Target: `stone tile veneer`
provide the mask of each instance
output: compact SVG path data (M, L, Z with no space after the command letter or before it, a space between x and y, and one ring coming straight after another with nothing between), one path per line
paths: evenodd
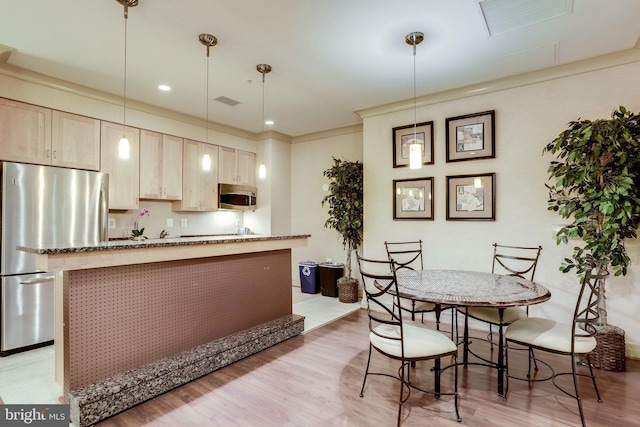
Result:
M258 352L301 333L304 328L304 317L291 314L228 336L194 348L82 387L69 393L71 420L77 427L89 426L170 390Z

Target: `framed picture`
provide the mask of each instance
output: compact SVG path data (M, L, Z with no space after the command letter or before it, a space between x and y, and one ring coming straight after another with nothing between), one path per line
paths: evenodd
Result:
M496 186L495 173L488 173L484 174L447 176L447 192L446 196L447 204L447 220L495 220L495 188Z
M434 203L433 191L434 185L434 177L422 177L424 178L393 180L393 200L394 220L434 220Z
M415 130L413 124L399 127L393 127L393 168L409 166L409 148L414 138L418 140L422 147L422 165L434 164L433 133L433 121L415 124Z
M446 161L450 162L481 159L486 158L495 158L495 136L494 132L495 116L495 110L462 116L446 118Z

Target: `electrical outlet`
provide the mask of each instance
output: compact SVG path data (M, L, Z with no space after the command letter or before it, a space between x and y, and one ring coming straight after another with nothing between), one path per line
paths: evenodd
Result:
M166 225L169 228L173 227L173 218L167 218Z
M186 218L182 218L181 221L181 227L187 227L187 220Z
M115 218L109 218L108 221L108 228L111 229L115 229L116 227L116 222Z

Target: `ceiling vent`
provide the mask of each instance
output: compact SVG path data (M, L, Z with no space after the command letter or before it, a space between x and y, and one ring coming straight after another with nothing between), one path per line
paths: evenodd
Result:
M489 34L493 36L524 27L563 15L572 13L573 4L573 0L482 0L479 3Z
M214 100L226 105L233 107L241 103L241 102L224 96L220 96L214 99Z

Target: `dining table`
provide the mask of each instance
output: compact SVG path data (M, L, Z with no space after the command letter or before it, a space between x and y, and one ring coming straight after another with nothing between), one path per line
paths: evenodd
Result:
M505 310L510 307L532 305L544 302L551 298L551 292L545 287L533 281L517 276L474 271L425 269L421 270L401 269L396 272L399 297L434 303L438 311L442 307L453 306L457 308L476 307L488 307L498 309L501 322ZM504 376L505 370L503 328L499 326L498 353L497 362L491 366L497 368L498 374L497 385L499 395L504 396ZM463 341L464 351L463 366L468 364L469 343L468 328L468 318L466 315Z

